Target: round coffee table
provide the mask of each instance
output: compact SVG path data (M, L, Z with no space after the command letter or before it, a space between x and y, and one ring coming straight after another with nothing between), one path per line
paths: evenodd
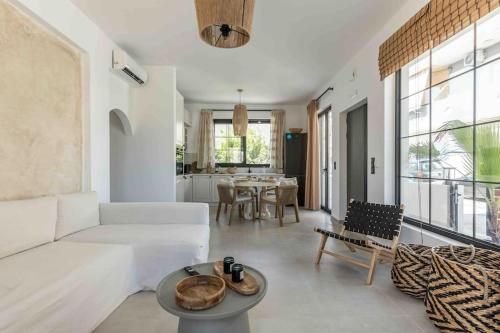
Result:
M249 323L247 311L259 303L265 295L267 290L267 281L264 275L255 269L245 265L245 271L251 273L256 279L260 285L260 289L258 293L254 295L248 296L241 295L227 287L225 299L221 303L210 309L199 311L192 311L184 309L178 306L175 301L175 286L179 281L188 276L182 269L174 272L166 276L160 283L156 291L159 304L167 311L179 317L178 333L250 333ZM193 266L193 268L201 274L214 275L213 268L213 263L208 263Z

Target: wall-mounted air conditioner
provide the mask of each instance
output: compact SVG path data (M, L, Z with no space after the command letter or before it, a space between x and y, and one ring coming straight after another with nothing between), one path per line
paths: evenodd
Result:
M483 63L486 57L486 51L483 49L477 49L476 54L476 65L479 65ZM474 66L474 53L472 52L468 54L467 54L465 58L464 59L464 67L465 67L469 68Z
M126 53L122 50L118 49L114 49L112 53L112 70L122 78L129 82L135 83L137 85L142 85L146 83L148 78L147 72L141 67Z

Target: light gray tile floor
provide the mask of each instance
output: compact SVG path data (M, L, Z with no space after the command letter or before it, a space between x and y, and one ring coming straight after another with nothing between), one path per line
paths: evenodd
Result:
M268 293L261 303L249 312L252 332L292 333L339 332L382 332L407 333L438 332L426 317L424 303L400 292L392 284L390 277L390 264L382 264L378 266L372 286L365 286L366 270L339 261L329 256L324 256L319 266L314 266L313 261L320 237L312 231L315 226L332 227L329 216L321 212L301 211L301 223L293 223L292 209L288 210L285 227L280 228L276 220L266 220L261 222L243 221L235 218L232 225L228 227L226 217L222 215L219 223L215 222L215 209L211 208L211 222L210 260L217 260L228 255L236 256L237 260L260 269L267 276L269 284ZM158 304L154 292L142 292L131 296L94 331L100 333L125 333L130 332L153 333L176 332L177 318L164 311ZM327 246L349 254L342 244L329 240Z

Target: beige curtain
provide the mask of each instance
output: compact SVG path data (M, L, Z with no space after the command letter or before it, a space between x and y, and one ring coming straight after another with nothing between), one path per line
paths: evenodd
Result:
M307 107L308 117L308 136L307 149L306 172L305 197L305 203L304 208L312 210L320 210L320 163L319 140L318 104L317 100L312 100Z
M271 168L283 169L283 142L285 131L285 111L281 110L273 110L271 114Z
M213 112L209 110L202 110L200 114L199 125L198 155L198 168L206 168L210 164L213 168L214 164L214 155L213 120Z

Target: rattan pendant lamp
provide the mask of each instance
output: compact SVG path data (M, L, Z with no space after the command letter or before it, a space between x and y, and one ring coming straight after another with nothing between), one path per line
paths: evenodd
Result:
M241 137L246 136L248 124L248 116L247 107L241 103L241 95L243 91L242 89L238 89L240 97L240 101L238 105L235 105L232 122L234 135Z
M222 48L236 48L245 45L250 40L255 0L195 0L195 4L200 37L207 43L215 47Z

